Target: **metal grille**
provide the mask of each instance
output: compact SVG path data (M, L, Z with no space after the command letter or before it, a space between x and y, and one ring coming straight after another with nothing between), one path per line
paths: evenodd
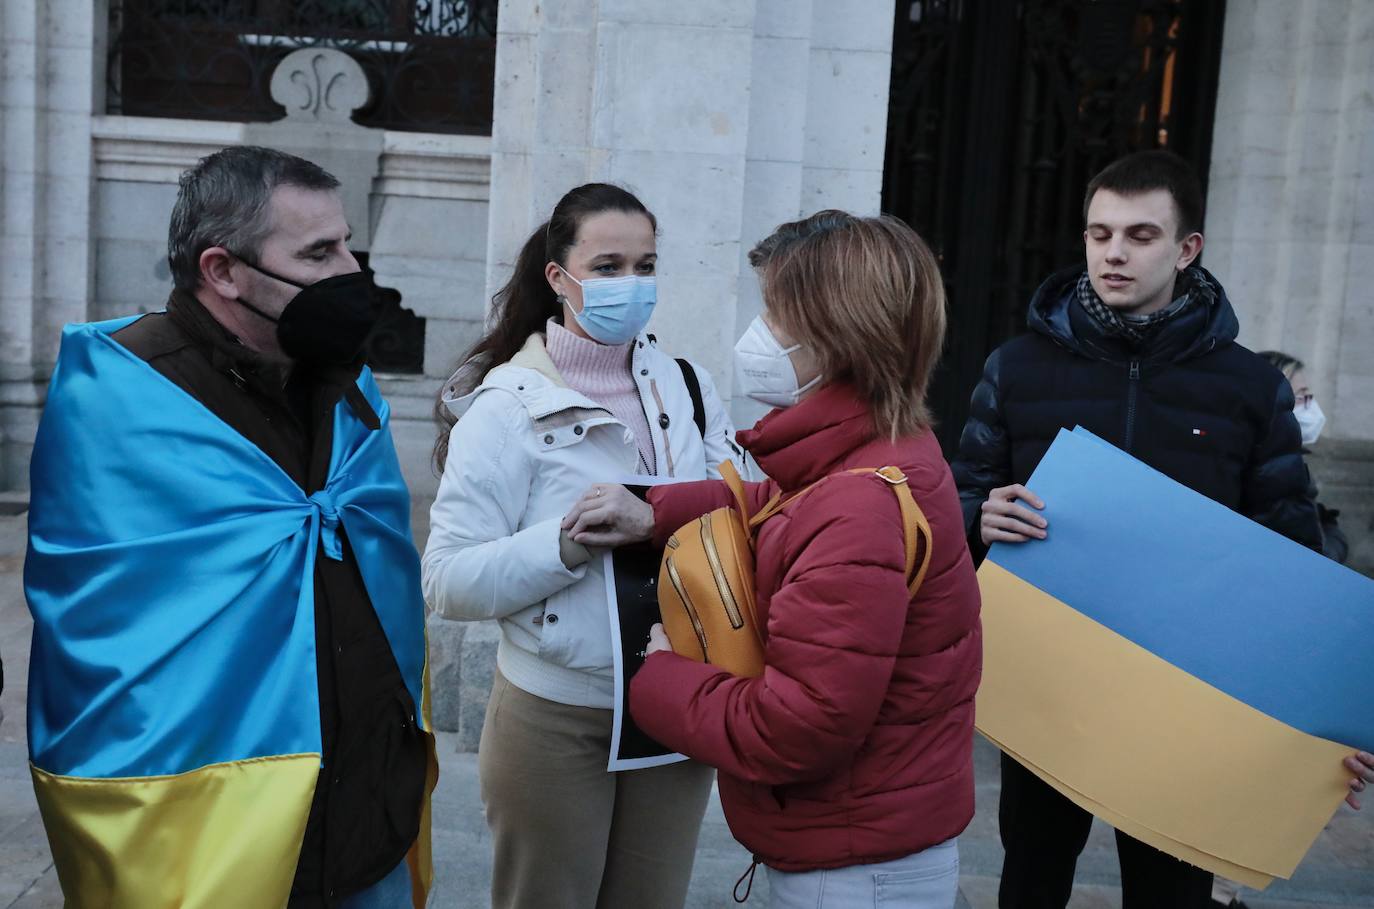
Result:
M1037 284L1054 270L1083 260L1081 202L1088 179L1113 159L1136 149L1167 147L1189 159L1205 179L1209 162L1224 4L1207 0L1023 0L1019 3L966 0L898 0L883 207L908 221L928 240L941 259L950 301L950 336L931 394L945 451L952 454L967 413L967 401L989 351L1023 328L1027 303Z
M376 326L368 340L366 348L366 362L377 374L418 374L423 372L425 320L402 306L402 294L393 288L378 286L378 300L381 310ZM363 269L372 272L368 253L355 250L354 255Z
M285 111L269 96L270 75L283 57L298 48L324 46L343 49L365 69L373 99L353 117L359 125L396 130L489 134L492 116L497 0L111 0L108 112L128 115L242 121L269 121L281 118Z

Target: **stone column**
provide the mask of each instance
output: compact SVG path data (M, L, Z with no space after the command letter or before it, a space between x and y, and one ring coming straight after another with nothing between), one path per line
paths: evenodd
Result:
M668 351L693 357L709 369L727 398L732 384L730 351L738 332L758 311L757 289L747 266L746 252L777 223L826 206L876 213L880 196L893 11L892 0L716 0L687 4L669 0L572 0L557 4L507 0L501 5L492 149L492 191L488 230L488 297L506 280L521 245L566 189L591 179L618 182L635 191L660 219L660 306L652 326Z
M1310 383L1328 417L1327 429L1308 460L1324 505L1341 510L1340 525L1351 542L1349 565L1374 577L1374 370L1374 161L1374 5L1363 0L1304 0L1280 4L1248 0L1228 0L1209 187L1205 263L1223 281L1240 315L1241 342L1252 349L1280 349L1307 362Z
M1230 0L1227 10L1210 179L1205 261L1224 283L1241 316L1242 342L1253 349L1277 348L1306 360L1311 381L1329 418L1328 436L1374 442L1374 261L1374 65L1374 5L1363 0L1303 0L1283 4Z
M86 319L92 276L91 215L91 118L100 86L95 83L97 34L94 0L56 0L46 3L4 3L0 9L0 169L0 367L0 489L27 489L27 466L45 387L55 361L62 324Z

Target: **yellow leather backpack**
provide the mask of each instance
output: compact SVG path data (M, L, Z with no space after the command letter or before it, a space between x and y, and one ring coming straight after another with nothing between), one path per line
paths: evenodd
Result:
M750 516L741 480L732 463L721 464L721 476L733 493L736 505L719 508L685 525L668 538L658 584L660 612L667 635L676 654L711 664L744 678L763 675L763 639L755 609L755 535L760 525L830 477L823 478L785 499L776 494L756 515ZM898 499L903 524L909 597L914 597L928 570L932 538L928 521L913 498L903 473L896 467L850 469L847 474L875 473L887 483Z

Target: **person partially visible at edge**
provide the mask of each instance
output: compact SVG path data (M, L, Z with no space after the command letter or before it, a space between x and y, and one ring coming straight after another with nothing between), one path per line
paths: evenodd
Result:
M382 400L363 362L362 347L376 317L375 288L348 248L349 235L337 179L309 161L268 148L237 146L210 155L182 175L169 229L169 261L174 283L165 311L68 332L34 451L27 594L36 618L29 723L35 767L45 771L39 797L68 904L158 907L249 905L362 909L422 905L430 870L420 850L422 819L435 768L431 737L417 718L425 653L418 559L408 527L409 497L397 466ZM60 781L72 774L134 778L92 786L130 815L117 823Z
M1277 351L1261 351L1258 355L1268 361L1288 379L1294 398L1294 415L1299 425L1304 454L1317 442L1326 422L1326 418L1311 389L1304 362L1288 354ZM1315 481L1310 481L1308 495L1315 502L1322 532L1322 553L1332 560L1344 564L1348 556L1348 541L1338 522L1339 511L1327 508L1317 501L1318 490Z
M1326 419L1311 390L1304 362L1286 353L1271 351L1259 351L1257 355L1266 360L1283 374L1292 389L1294 401L1294 415L1299 425L1304 455L1308 447L1316 443L1324 427ZM1327 508L1317 501L1318 490L1314 480L1309 480L1308 497L1315 502L1322 534L1321 552L1327 557L1339 563L1345 564L1348 554L1348 542L1337 521L1338 511ZM1247 903L1240 899L1241 884L1220 875L1215 875L1212 887L1212 899L1214 906L1235 909L1248 909Z
M479 747L480 788L493 841L492 903L495 909L675 908L683 905L712 776L710 768L691 762L608 773L614 697L612 641L602 554L572 540L559 523L587 485L634 474L683 480L711 477L726 459L741 460L727 413L706 371L661 352L644 329L656 305L656 220L636 196L616 186L592 182L569 191L523 245L510 281L494 296L489 330L441 391L436 464L442 471L423 563L424 591L430 607L446 618L471 621L498 619L501 631L497 667ZM698 428L687 368L699 386L704 431Z
M756 540L757 615L765 636L763 676L745 679L674 654L660 624L652 630L647 661L631 682L631 709L636 720L655 740L719 769L719 791L731 831L756 859L768 868L772 907L838 909L888 903L919 909L949 909L957 899L958 838L974 814L973 740L974 698L981 673L980 595L966 543L954 482L932 432L925 394L945 331L945 296L935 257L912 229L890 217L862 218L831 210L782 226L751 253L762 280L764 310L734 348L742 392L775 409L738 438L771 480L746 486L753 514L778 493L785 496L821 482L759 528ZM653 488L645 504L622 488L584 495L565 522L574 540L599 546L652 539L659 546L687 522L734 501L724 481ZM898 466L931 527L930 568L914 597L908 587L902 519L894 491L879 476L845 474L850 468Z
M1149 151L1126 155L1091 180L1084 200L1086 268L1078 266L1050 276L1033 295L1028 312L1029 332L993 351L973 395L953 470L959 489L970 546L980 560L992 542L1033 545L1051 532L1043 500L1024 485L1061 428L1084 427L1183 484L1311 548L1320 548L1321 536L1300 448L1292 391L1277 370L1235 342L1239 321L1218 280L1195 262L1202 249L1202 196L1197 176L1182 159L1167 151ZM1063 909L1070 897L1076 862L1088 836L1092 816L1004 754L999 822L1005 856L998 897L1001 909ZM1209 907L1212 875L1116 831L1124 907ZM1349 802L1374 776L1374 756L1362 753L1345 760L1351 774ZM1205 445L1197 443L1193 427L1206 429Z

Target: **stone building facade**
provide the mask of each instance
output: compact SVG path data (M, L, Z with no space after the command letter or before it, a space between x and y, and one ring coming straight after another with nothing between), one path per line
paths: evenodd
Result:
M761 305L746 251L777 223L826 206L875 213L881 204L894 0L499 0L490 136L358 127L348 115L366 99L366 86L344 53L324 48L316 61L342 80L326 104L308 66L272 90L288 113L276 122L162 118L107 113L111 0L30 0L0 5L0 488L21 491L62 324L161 308L168 290L166 228L179 174L205 153L233 143L276 144L317 160L341 175L356 241L383 285L400 291L403 307L426 321L421 371L383 376L422 541L436 480L429 466L433 393L480 329L490 294L502 283L522 242L567 188L590 179L619 182L638 193L660 220L661 305L651 326L670 350L704 362L729 397L731 344ZM1227 0L1210 185L1206 264L1223 278L1242 315L1244 344L1283 348L1303 357L1331 422L1312 463L1354 541L1357 567L1374 568L1374 154L1374 5L1362 0ZM475 736L491 641L486 630L435 629L436 669L473 694L440 719ZM748 402L733 402L737 422L756 417Z

